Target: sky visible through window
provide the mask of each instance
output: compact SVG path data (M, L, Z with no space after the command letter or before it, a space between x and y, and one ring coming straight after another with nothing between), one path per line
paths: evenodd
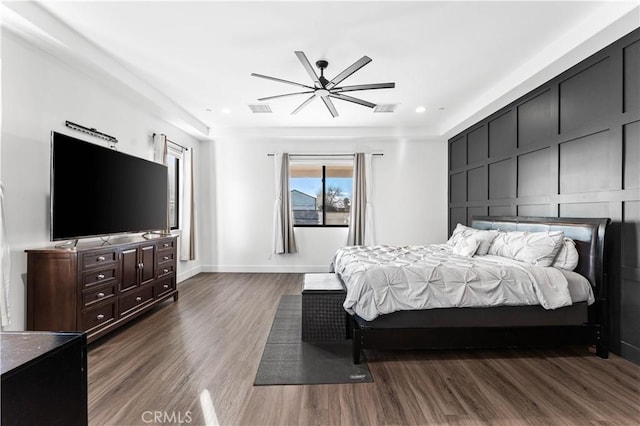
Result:
M290 178L290 190L297 190L315 198L322 191L322 183L321 178ZM348 178L328 177L326 184L327 188L334 186L340 187L345 197L351 199L352 185L352 178Z

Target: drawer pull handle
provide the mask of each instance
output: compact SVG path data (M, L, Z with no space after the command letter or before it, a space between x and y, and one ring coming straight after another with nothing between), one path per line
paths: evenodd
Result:
M162 286L165 288L166 289L170 288L169 287L169 285L166 284Z
M98 298L102 298L106 295L104 293L100 292L101 293L97 293L96 297Z
M106 260L105 256L101 256L103 255L99 256L96 258L96 262L97 260L98 262Z
M100 280L104 279L105 277L105 275L101 273L97 275L97 279Z
M103 320L105 316L102 314L100 314L96 316L97 320Z
M163 246L163 248L165 248L169 247L169 244L168 243L164 243Z
M164 255L163 260L169 260L170 257L169 256L165 256Z
M168 273L169 271L170 270L166 268L162 271L164 271L164 273Z
M143 299L140 297L136 297L135 301L136 300L138 302L139 302Z

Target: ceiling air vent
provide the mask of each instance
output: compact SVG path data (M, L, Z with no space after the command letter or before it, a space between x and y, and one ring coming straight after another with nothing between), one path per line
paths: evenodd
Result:
M398 104L377 104L374 109L374 113L389 113L394 112Z
M249 107L253 113L272 113L272 111L269 104L250 104Z

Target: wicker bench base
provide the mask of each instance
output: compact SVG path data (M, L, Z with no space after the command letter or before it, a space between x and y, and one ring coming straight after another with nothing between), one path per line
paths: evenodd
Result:
M302 295L302 340L309 341L343 340L347 339L347 314L343 307L346 291L339 277L333 273L321 274L305 274Z

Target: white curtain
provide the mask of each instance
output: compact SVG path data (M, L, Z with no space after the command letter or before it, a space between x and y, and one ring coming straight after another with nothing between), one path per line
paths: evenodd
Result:
M166 135L162 134L158 135L154 133L154 160L159 163L167 165L168 149L168 141Z
M194 156L193 147L187 151L183 152L182 193L182 198L180 206L182 210L182 214L180 215L181 243L180 252L181 250L181 260L196 260L195 237L196 213L194 171L193 162Z
M196 202L195 197L194 160L194 148L185 150L174 143L167 139L166 135L161 134L159 135L154 135L155 142L155 150L154 157L155 161L167 165L168 161L169 153L181 160L180 190L179 192L181 197L180 202L179 227L181 231L180 238L180 260L196 260L196 242L195 238L196 228ZM171 231L169 216L169 209L167 209L167 222L166 231L167 233ZM169 186L166 191L169 192Z
M364 170L365 165L363 153L355 153L353 163L353 177L350 220L349 229L347 240L347 245L351 246L356 245L362 245L364 242L366 207L366 176Z
M366 193L365 222L364 245L375 245L374 224L374 214L372 190L373 185L372 170L372 159L373 155L367 152L364 156L365 164L365 189Z
M372 154L357 153L354 155L353 170L353 185L350 220L349 230L347 240L347 245L375 245L373 222L373 206L371 190L372 175L371 170L371 162Z
M10 250L6 230L4 207L4 186L0 181L0 281L0 313L1 321L0 323L2 327L9 325L10 321L9 302L10 276Z
M273 253L278 254L295 253L297 251L294 234L289 192L289 155L286 153L274 155L275 187L274 218L273 243Z
M154 134L154 160L159 163L166 165L168 164L168 141L166 135L162 134L158 135ZM165 232L170 232L169 206L167 204L167 214L166 219ZM167 200L169 200L169 185L167 185Z

